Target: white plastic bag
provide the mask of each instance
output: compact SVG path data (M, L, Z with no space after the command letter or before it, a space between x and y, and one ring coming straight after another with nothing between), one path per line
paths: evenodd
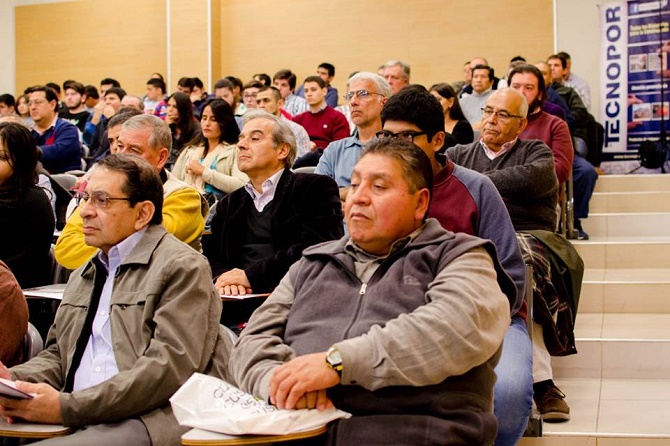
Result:
M322 411L314 409L290 410L280 410L220 379L196 373L169 399L175 416L181 425L232 435L285 435L318 428L336 419L351 417L349 413L334 408Z

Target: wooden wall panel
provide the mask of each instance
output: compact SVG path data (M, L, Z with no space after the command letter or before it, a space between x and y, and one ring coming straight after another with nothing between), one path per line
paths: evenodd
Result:
M356 70L374 70L388 59L397 58L409 63L412 68L412 81L429 86L436 82L462 79L462 64L478 54L486 57L501 75L506 69L510 58L520 53L530 61L547 57L553 50L553 17L552 0L503 0L496 2L481 0L416 0L412 2L396 0L375 1L333 0L285 0L281 2L269 2L262 0L225 0L221 10L222 42L222 75L233 74L247 81L256 72L264 71L271 76L278 69L291 68L300 79L313 74L318 64L325 61L333 63L337 70L334 85L343 92L349 72Z
M212 80L206 80L207 54L207 0L171 0L171 84L184 75L198 75L207 84L231 73L245 81L258 72L272 73L281 68L292 68L300 79L312 74L320 62L329 61L337 67L335 86L343 93L347 75L354 70L374 70L387 59L398 58L412 64L412 82L428 85L436 82L460 80L464 62L477 55L485 56L501 75L511 57L520 53L532 61L546 57L553 49L553 19L552 0L502 0L495 2L480 0L417 0L410 2L395 0L285 0L281 2L262 0L211 0L212 18ZM29 5L16 7L16 56L17 90L31 84L72 78L97 85L103 76L117 77L130 92L143 94L147 77L154 71L167 72L166 0L83 0L70 2Z
M207 86L208 80L207 44L208 40L207 13L207 0L170 0L170 64L171 72L168 90L172 91L176 90L177 82L182 76L193 77L199 77Z
M99 0L85 0L85 1L17 6L15 10L16 36L16 89L21 91L28 86L52 81L60 84L70 78L99 87L99 81L106 76L116 78L129 93L144 94L147 80L152 72L157 71L165 74L167 68L166 55L166 18L165 0L115 0L111 2Z

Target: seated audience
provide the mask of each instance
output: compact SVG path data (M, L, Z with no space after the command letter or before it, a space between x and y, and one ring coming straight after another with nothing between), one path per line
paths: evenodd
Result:
M429 91L434 96L439 100L443 110L445 126L445 131L451 134L457 144L467 144L472 143L474 139L474 135L472 127L466 118L460 106L459 100L453 88L448 83L440 83L432 86ZM448 147L444 147L445 151Z
M27 331L28 323L28 307L20 286L12 272L4 262L0 259L0 340L0 363L10 367L20 363L24 360L23 355L23 351L24 337Z
M16 114L15 108L16 104L14 97L10 94L0 94L0 117L10 116Z
M203 108L201 120L201 130L194 140L190 142L188 147L183 150L176 162L172 172L177 178L196 188L203 195L213 198L212 202L244 186L249 178L239 170L237 163L237 143L239 131L232 109L228 103L220 99L210 99Z
M291 118L305 112L309 109L307 102L301 97L294 94L294 91L296 87L296 76L290 69L283 69L276 72L273 78L273 86L279 90L284 101L282 109L289 115L286 117Z
M170 128L172 135L172 146L166 168L171 169L187 143L191 141L198 135L200 128L198 123L193 116L193 107L188 95L182 92L178 92L173 94L168 98L167 105L167 113L165 119Z
M389 84L379 75L369 72L360 72L349 78L347 86L347 92L344 96L350 107L352 119L356 126L356 131L352 136L330 143L319 160L315 173L329 176L335 180L340 190L340 197L343 202L346 198L350 185L352 171L359 158L363 145L376 138L376 133L381 130L382 126L380 115L382 108L392 93Z
M489 65L475 65L472 70L472 79L471 83L472 89L472 93L468 94L462 94L460 104L465 117L472 126L474 130L480 130L480 124L482 116L482 109L487 99L493 93L494 71Z
M277 117L261 110L253 110L244 115L244 126L238 142L238 165L240 170L248 175L250 181L241 189L234 191L218 202L211 225L212 233L206 240L203 248L212 268L216 288L223 294L271 293L292 264L298 260L306 247L343 236L342 213L336 183L323 175L293 173L290 169L296 154L295 139L289 127Z
M20 118L24 121L27 126L31 127L33 124L32 118L30 117L29 102L29 97L26 93L20 96L16 101L16 112Z
M383 76L391 88L393 94L398 93L401 89L410 84L410 65L407 64L399 60L388 60L383 66Z
M285 409L338 407L354 416L331 423L327 436L314 444L368 445L373 444L427 445L432 444L492 445L496 430L493 403L494 367L500 355L503 338L510 321L510 304L516 297L515 287L499 265L492 242L446 231L433 219L426 220L431 195L432 177L430 162L422 151L408 141L389 139L368 144L353 172L344 211L350 236L305 250L301 259L293 265L267 301L254 313L232 352L229 370L242 389Z
M90 114L85 108L86 94L84 85L78 82L72 82L64 84L65 100L65 108L60 111L59 117L75 125L83 135L83 133Z
M52 174L63 173L70 170L80 169L82 155L78 132L76 127L70 123L58 117L58 97L55 91L48 87L38 85L27 89L26 93L30 97L29 103L30 113L33 123L31 130L35 143L39 146L42 152L41 161L45 169Z
M545 421L564 421L570 418L569 407L564 400L565 396L556 386L552 379L550 354L566 355L575 353L573 328L580 285L574 286L576 282L580 283L584 265L576 254L561 266L567 277L555 277L553 283L550 265L552 245L558 245L567 252L574 252L568 242L554 234L557 219L556 204L558 185L552 151L540 140L520 140L519 136L527 125L528 104L523 94L511 88L498 89L488 98L483 111L481 141L468 145L458 145L447 150L448 157L457 164L485 174L493 181L501 195L510 214L524 258L533 268L533 380L534 400ZM573 282L573 289L560 286Z
M246 83L243 88L242 92L242 96L243 102L247 110L258 108L258 105L256 100L258 92L263 87L263 83L253 80Z
M154 115L164 120L167 112L167 104L165 100L166 90L165 82L160 78L151 77L147 82L146 93L144 100L144 107L145 113Z
M256 97L257 107L265 111L278 117L290 127L295 137L297 146L297 157L300 157L311 152L311 142L305 129L300 125L287 118L282 112L284 101L278 89L272 86L264 86L259 89Z
M317 67L316 74L317 76L321 77L326 84L327 90L325 97L326 103L331 107L336 108L338 104L338 90L331 85L333 79L335 75L335 68L331 63L324 62ZM298 96L305 98L304 91L304 84L299 86L295 93Z
M171 136L169 128L165 122L154 116L145 114L132 117L123 124L117 143L117 153L136 154L147 160L158 173L163 183L164 202L162 208L162 217L163 225L167 231L197 251L201 249L200 240L208 207L206 203L194 188L177 179L164 168L169 155L169 147L171 147ZM75 269L87 262L96 252L95 248L85 244L84 221L79 211L75 211L69 218L56 244L55 251L57 261L66 268Z
M100 159L102 154L109 150L105 136L107 129L109 119L119 110L126 95L126 91L118 87L111 87L106 92L102 101L95 107L94 111L86 125L83 137L85 142L88 144L90 150L89 159Z
M304 127L308 134L314 148L325 149L332 142L349 136L349 125L344 115L328 105L325 100L325 95L327 91L326 85L322 78L318 76L310 76L305 79L304 86L306 100L309 106L309 110L294 117L293 121Z
M476 57L467 62L464 68L464 75L466 81L462 87L459 93L459 97L462 98L466 94L473 94L472 76L473 70L477 65L481 65L490 66L486 58L480 57ZM494 74L491 87L494 90L506 87L507 85L506 81L497 77Z
M49 254L55 224L50 199L42 188L36 186L38 156L36 147L30 132L23 124L12 122L0 122L0 233L2 237L0 244L0 260L4 261L13 273L22 288L26 288L48 284L51 280L51 260Z
M190 98L193 104L193 109L194 115L199 121L202 108L206 100L215 97L214 95L209 95L205 89L202 80L197 77L193 77L193 90L191 94Z
M270 77L270 76L265 73L261 73L253 75L253 80L257 81L264 85L265 86L270 86L272 85L272 81Z
M381 138L400 138L409 139L426 153L431 163L434 179L432 191L432 202L427 216L437 219L445 229L455 232L461 232L491 240L495 246L501 265L515 284L517 297L511 310L512 322L507 331L500 361L495 369L497 378L494 390L494 413L498 421L498 433L494 444L504 446L517 444L525 430L532 408L532 349L526 326L527 307L522 300L525 281L525 267L511 220L500 195L491 181L484 175L454 164L443 155L445 138L443 113L440 105L423 87L413 86L404 89L388 100L381 113L383 129L379 134Z
M28 362L8 369L0 363L0 378L17 380L19 390L35 394L35 398L19 400L0 397L0 411L8 420L22 419L32 422L61 424L74 428L75 432L67 437L35 443L41 445L176 445L187 428L180 427L170 409L169 398L194 372L214 374L225 378L225 367L231 341L220 329L221 301L212 288L210 272L203 257L168 233L162 225L163 184L155 168L139 157L115 154L101 161L80 196L81 204L78 211L83 219L86 244L96 249L96 255L70 277L57 315L46 342L46 349Z
M99 102L100 98L97 88L94 86L89 84L84 87L86 95L86 100L84 104L86 110L91 114L93 113L95 105Z

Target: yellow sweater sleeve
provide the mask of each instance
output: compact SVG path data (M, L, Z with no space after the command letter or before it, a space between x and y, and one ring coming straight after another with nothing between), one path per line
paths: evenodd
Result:
M86 245L83 232L83 220L79 213L79 209L77 207L67 221L56 243L55 250L56 261L65 268L73 270L81 266L91 258L99 249L92 246Z
M205 224L204 217L201 211L201 199L199 194L196 189L190 187L177 190L173 192L164 199L163 208L163 225L167 231L183 242L190 245L200 238Z

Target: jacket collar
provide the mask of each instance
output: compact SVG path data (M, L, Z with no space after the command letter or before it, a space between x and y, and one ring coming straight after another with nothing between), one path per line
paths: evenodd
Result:
M144 265L149 264L154 251L161 240L166 236L167 232L162 225L150 225L147 229L144 235L120 266L132 264L139 264ZM84 276L94 265L93 259L97 259L97 255L87 262L80 275Z

